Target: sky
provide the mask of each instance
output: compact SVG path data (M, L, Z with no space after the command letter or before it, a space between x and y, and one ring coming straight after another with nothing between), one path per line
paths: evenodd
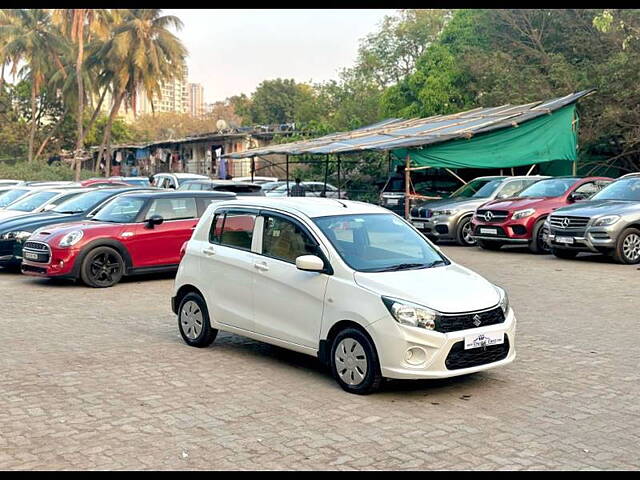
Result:
M212 102L242 93L250 95L262 80L278 78L292 78L298 82L319 82L338 78L339 70L352 66L356 58L360 39L376 30L385 15L395 14L395 10L387 9L329 10L264 10L256 9L236 10L209 9L205 10L163 9L163 13L179 16L185 26L177 33L190 53L187 62L189 73L189 82L203 84L205 102Z

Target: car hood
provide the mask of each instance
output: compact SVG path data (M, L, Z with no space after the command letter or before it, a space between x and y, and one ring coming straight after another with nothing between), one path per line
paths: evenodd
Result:
M111 232L121 224L85 220L84 221L66 222L67 223L54 224L40 228L34 232L33 239L40 241L46 241L66 234L72 231L82 230L85 234L94 233L107 229Z
M481 276L466 268L453 263L449 265L424 269L389 272L354 272L354 279L358 285L377 294L404 300L422 305L444 313L456 313L473 311L489 308L498 304L500 299L499 293L493 285Z
M29 215L33 213L28 212L13 210L0 210L0 221L25 215Z
M489 202L482 205L482 209L489 209L513 211L529 208L534 208L549 207L556 199L560 204L559 197L513 197L506 199L502 199Z
M419 208L423 208L432 210L441 209L473 210L474 210L488 200L486 198L453 197L439 200L428 201L419 205Z
M640 202L615 200L595 200L593 201L588 201L576 202L575 204L561 208L555 211L553 215L563 214L588 217L609 214L615 214L636 213L640 212Z
M41 212L43 213L32 214L9 218L9 219L0 220L0 234L12 231L32 231L42 226L58 223L67 222L71 220L77 220L83 217L85 214L62 214L54 212Z

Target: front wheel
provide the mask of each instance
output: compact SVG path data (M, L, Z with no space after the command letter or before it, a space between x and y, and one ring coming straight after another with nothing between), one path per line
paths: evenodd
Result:
M95 248L86 255L82 263L80 271L80 276L83 282L87 285L94 288L103 288L110 287L118 283L121 279L124 273L125 264L123 259L119 252L110 247L103 246Z
M532 232L532 238L529 244L529 248L532 253L539 254L550 253L550 248L547 242L548 235L548 231L544 225L544 220L539 220L535 225Z
M612 253L612 257L616 262L624 264L635 264L640 263L640 230L633 228L628 228L621 233L616 244L616 247Z
M462 246L476 246L476 240L472 236L472 231L471 218L470 216L460 220L457 227L456 238L458 244Z
M476 242L479 247L486 250L498 250L502 247L502 243L500 242L489 240L484 240L478 239Z
M371 340L359 330L354 328L348 328L338 333L332 344L331 355L331 370L339 385L347 392L364 395L377 391L380 387L382 379L377 353Z
M187 294L180 302L178 310L178 320L179 328L182 338L188 345L196 347L205 347L211 344L217 336L218 330L211 327L207 306L205 300L198 294L194 292Z

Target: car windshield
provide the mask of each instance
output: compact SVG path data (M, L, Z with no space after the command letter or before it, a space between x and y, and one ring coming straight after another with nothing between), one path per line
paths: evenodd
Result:
M91 208L96 204L108 198L115 193L111 190L99 190L81 194L60 204L50 211L61 213L65 213L67 214L84 212Z
M0 196L0 208L6 207L8 205L12 203L24 195L30 192L32 190L22 189L14 189L8 191Z
M498 187L501 183L503 179L474 179L457 190L452 193L450 197L475 198L488 198Z
M600 200L613 200L636 201L640 201L640 178L628 178L615 181L610 184L592 197L590 199L591 201Z
M133 223L141 210L145 203L145 199L135 198L124 196L116 199L106 205L94 216L92 220L105 222L122 223Z
M539 181L521 191L517 196L520 197L557 197L561 196L575 184L578 178L558 178L554 179L547 179Z
M355 270L363 272L379 272L429 268L450 263L441 255L418 233L397 215L382 213L380 214L343 215L314 218L314 221L348 265Z
M58 192L45 191L41 191L27 196L15 202L6 208L8 210L21 211L26 212L30 212L42 206L49 200L58 195Z

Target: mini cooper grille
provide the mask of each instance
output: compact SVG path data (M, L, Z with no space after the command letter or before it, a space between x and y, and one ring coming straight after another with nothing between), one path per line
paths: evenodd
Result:
M467 350L464 349L464 341L457 342L452 347L445 361L447 369L452 370L472 367L496 362L506 358L509 351L509 344L508 337L505 333L504 344L476 348Z
M26 242L23 247L23 248L42 251L48 251L48 248L46 244L35 242Z
M49 247L47 244L38 242L25 242L23 249L23 258L27 260L39 263L49 263L51 255Z
M552 215L549 219L550 225L556 228L563 229L582 228L586 227L589 221L589 217L558 216Z
M489 222L499 222L505 220L508 216L509 212L502 210L490 210L484 209L482 210L477 210L475 216L479 220Z
M435 330L444 333L476 328L502 323L505 321L504 313L499 306L491 310L480 312L472 312L467 314L457 315L446 315L439 318L436 324Z

